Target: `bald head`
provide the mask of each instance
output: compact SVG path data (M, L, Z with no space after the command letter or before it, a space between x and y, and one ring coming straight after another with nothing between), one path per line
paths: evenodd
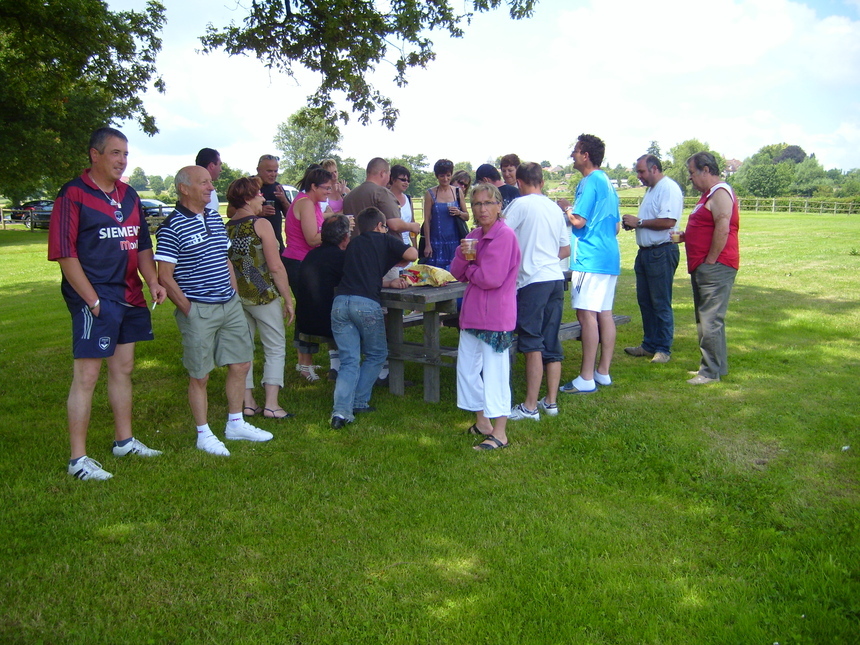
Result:
M214 189L209 171L202 167L196 166L187 166L178 171L175 177L175 188L181 204L191 211L197 213L202 213L205 207L210 201L211 193Z
M387 186L390 175L390 168L389 164L385 159L377 157L371 160L366 167L366 180L381 186Z

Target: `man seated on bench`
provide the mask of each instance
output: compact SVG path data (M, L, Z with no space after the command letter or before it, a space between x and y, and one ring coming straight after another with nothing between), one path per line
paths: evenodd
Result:
M350 221L346 215L337 215L324 220L321 229L321 245L310 250L301 263L298 274L299 278L295 287L297 317L296 322L299 333L329 338L333 337L331 326L331 312L335 289L341 280L343 273L345 250L350 240ZM339 354L335 345L330 345L329 356L331 365L328 375L329 380L335 380L340 366Z

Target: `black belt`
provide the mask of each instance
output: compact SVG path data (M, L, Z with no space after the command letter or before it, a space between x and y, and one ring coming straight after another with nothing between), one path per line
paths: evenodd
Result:
M639 246L639 250L652 249L659 248L668 245L673 244L673 242L669 241L664 243L648 246Z

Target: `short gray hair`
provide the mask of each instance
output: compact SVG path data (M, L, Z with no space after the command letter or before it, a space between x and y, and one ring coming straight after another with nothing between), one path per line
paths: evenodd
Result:
M189 167L184 167L179 170L175 176L174 180L174 184L177 194L181 194L179 188L180 184L181 185L191 186L191 180L189 174Z

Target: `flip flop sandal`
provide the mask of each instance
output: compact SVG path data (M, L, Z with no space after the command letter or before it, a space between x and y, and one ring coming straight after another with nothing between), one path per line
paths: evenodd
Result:
M263 408L263 418L279 420L292 418L296 415L287 412L281 408L271 409L267 408ZM279 411L285 413L280 416L275 415ZM273 416L266 416L264 412L270 412Z

